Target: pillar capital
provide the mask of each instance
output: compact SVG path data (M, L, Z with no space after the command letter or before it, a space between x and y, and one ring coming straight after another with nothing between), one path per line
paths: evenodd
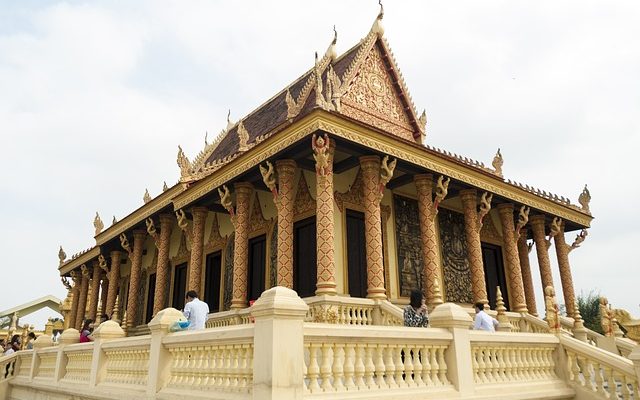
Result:
M117 259L119 261L123 253L123 252L118 250L114 250L110 252L110 256L112 260L112 262Z
M511 203L500 203L502 204L498 204L496 208L500 214L505 214L509 213L513 214L514 209L514 205Z
M147 234L147 230L137 229L133 231L133 235L134 241L139 240L145 241Z
M546 222L544 221L546 220L545 215L541 214L537 214L529 217L529 223L533 226L537 226L541 225L544 227Z
M464 189L459 192L459 195L462 200L465 201L471 200L476 201L477 197L477 190L475 189Z
M379 156L375 155L366 155L368 156L363 156L359 157L360 164L361 168L366 169L379 169L381 160Z
M416 174L418 175L414 175L414 182L417 188L423 188L427 190L428 191L432 189L433 185L433 175L431 174Z
M283 159L279 160L276 160L275 165L279 175L288 174L294 174L297 167L297 163L294 160L290 159Z
M237 197L238 196L250 196L253 190L253 186L251 183L245 182L238 182L233 184L236 192Z
M192 206L191 212L195 218L196 215L205 215L205 217L209 210L207 207L201 206L194 206L193 208Z
M164 213L159 215L159 218L161 226L164 225L172 225L175 220L175 216L172 214Z

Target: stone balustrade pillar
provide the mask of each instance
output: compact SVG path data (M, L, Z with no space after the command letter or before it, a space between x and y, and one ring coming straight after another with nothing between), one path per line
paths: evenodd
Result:
M201 294L203 261L204 239L205 226L208 209L205 207L194 207L192 211L193 219L191 251L189 265L189 282L187 286L187 290L195 290L200 296Z
M175 322L184 320L184 314L173 308L166 308L156 313L154 317L148 324L151 336L149 359L149 372L146 391L149 398L155 398L158 392L165 387L167 382L170 377L170 369L166 367L171 363L171 355L166 347L162 343L163 338L169 333L168 330Z
M293 289L294 278L293 253L293 244L294 240L293 233L294 205L295 188L294 187L294 180L296 168L296 162L293 160L279 160L275 162L278 176L278 192L276 202L278 216L277 247L277 285Z
M382 243L382 232L380 208L380 202L382 195L380 192L380 159L378 156L363 156L359 158L363 181L363 193L365 213L365 242L367 266L367 298L382 299L386 299L386 291L384 283L384 273Z
M511 311L527 313L527 308L525 294L519 256L518 252L516 235L513 216L514 209L513 204L508 204L504 203L497 206L501 221L503 234L503 249L505 252L506 266L509 272L508 276L510 281L508 281L510 300L510 305Z
M482 258L482 252L477 207L477 194L475 189L460 190L460 196L463 206L465 226L465 234L467 246L469 266L470 264L473 296L473 302L488 304L487 293L483 263Z
M158 256L156 268L156 283L154 297L153 315L155 315L167 306L167 298L169 291L170 276L169 261L170 239L174 218L171 214L160 214L160 231L158 247Z
M109 282L107 299L106 310L103 312L108 315L109 318L111 318L114 310L114 308L118 294L120 277L120 270L121 258L122 252L116 250L110 252L111 261Z
M232 218L235 230L234 245L233 291L231 307L233 310L247 307L248 263L249 259L248 248L249 224L250 220L250 201L253 190L253 186L248 183L241 182L235 184L236 200L235 214Z
M564 231L565 227L564 220L560 225L560 232L554 236L554 240L556 249L556 253L559 269L566 311L568 316L573 317L576 305L574 288L569 260L569 252L570 246L566 244Z
M255 338L253 360L253 398L264 400L302 400L304 393L304 377L303 373L304 355L304 319L309 307L294 291L287 288L277 286L264 292L252 307L251 315L255 320Z
M79 296L77 304L77 311L75 321L75 328L80 330L83 324L86 310L88 289L89 285L89 274L88 270L84 264L81 267L81 272Z
M133 235L134 240L132 256L132 260L129 284L129 293L126 308L127 312L125 326L128 328L135 327L138 321L136 320L138 304L139 299L138 294L141 282L142 256L144 244L147 234L147 232L143 230L134 230Z
M90 284L91 290L91 295L89 301L89 305L88 318L94 321L96 321L98 303L100 286L100 282L101 270L97 262L94 262L92 269L92 275Z
M94 337L93 348L93 354L91 360L91 367L89 379L89 387L96 387L98 383L102 382L106 375L106 364L107 360L102 347L104 342L125 337L125 332L116 321L108 320L101 323L95 330L92 336Z
M527 308L529 313L535 316L538 316L534 289L529 257L529 248L527 244L527 228L523 228L519 231L520 235L518 239L518 252L520 263Z
M548 252L548 247L545 235L545 215L533 215L529 220L532 229L533 237L536 247L536 251L540 272L543 291L543 297L544 295L544 288L549 286L554 287Z
M337 293L335 276L336 272L334 254L334 207L333 162L335 147L335 142L324 135L325 139L329 142L319 149L315 148L314 153L317 158L320 153L318 160L322 159L322 155L326 156L326 165L322 166L319 162L316 162L316 258L317 269L316 274L317 279L316 286L316 295L334 295Z
M433 182L433 178L431 174L421 174L414 176L414 180L418 197L418 205L420 224L420 228L424 268L423 272L425 293L428 305L432 307L442 304L443 300L440 293L435 293L436 282L443 282L438 256L438 250L435 221L436 213L432 195Z

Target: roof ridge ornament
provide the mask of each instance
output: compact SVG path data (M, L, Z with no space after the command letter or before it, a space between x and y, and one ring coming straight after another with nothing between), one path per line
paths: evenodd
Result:
M503 177L502 167L504 162L503 158L499 147L493 159L492 164L492 165L494 169L494 174L500 177Z
M62 247L63 246L60 246L58 254L59 262L60 265L64 264L65 260L66 260L67 256Z
M185 154L181 146L179 144L178 147L177 163L180 169L181 174L181 178L188 178L192 171L192 165L191 163Z
M96 237L99 233L101 233L104 228L104 224L101 219L98 212L97 211L94 219L93 224L93 225L95 229L95 233Z
M143 196L143 200L144 204L145 204L149 203L152 199L148 190L148 188L145 188L145 192Z
M581 206L582 210L586 212L587 213L591 214L589 206L589 204L591 200L591 196L586 183L584 187L584 188L580 195L579 196L578 201Z
M384 10L383 5L381 0L378 1L378 2L380 6L380 11L375 20L371 28L370 32L375 33L378 37L382 37L384 34L384 28L381 22L384 16Z
M249 138L249 134L245 127L244 128L243 120L238 123L237 129L237 133L239 140L239 145L238 150L242 152L249 150L248 142Z

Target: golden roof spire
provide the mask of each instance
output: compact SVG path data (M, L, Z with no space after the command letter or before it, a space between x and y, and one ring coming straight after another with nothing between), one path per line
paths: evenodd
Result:
M384 29L381 22L383 18L384 14L384 10L383 5L381 0L378 1L378 2L380 6L380 11L374 22L370 31L375 33L380 37L382 37L384 33Z

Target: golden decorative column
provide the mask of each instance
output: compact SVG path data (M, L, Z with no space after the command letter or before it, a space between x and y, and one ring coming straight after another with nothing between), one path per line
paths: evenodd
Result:
M89 271L84 263L81 267L81 280L78 300L76 314L75 323L74 327L79 330L80 330L84 322L84 320L87 302L87 298L89 282Z
M201 296L202 275L203 263L203 256L204 238L205 224L208 211L207 207L195 207L192 209L193 221L191 251L189 265L189 282L187 286L187 290L194 290Z
M554 288L553 280L548 253L548 244L545 235L545 215L535 215L529 218L532 229L533 237L536 247L536 251L540 272L542 284L542 288L550 287Z
M166 307L167 301L167 296L169 292L168 287L170 280L169 260L170 238L174 219L171 214L160 214L160 232L159 239L157 244L158 248L158 256L156 270L156 283L154 295L154 301L153 314L154 316L160 311Z
M233 290L231 309L245 308L247 305L248 263L248 244L250 209L250 201L253 190L253 186L248 183L241 182L234 185L236 192L236 206L234 214L232 214L232 220L235 229L234 246Z
M560 230L554 237L555 246L563 293L567 314L568 316L573 317L575 310L576 303L575 302L575 294L570 265L568 256L572 247L566 244L564 232L565 225L563 220L560 224Z
M100 318L101 321L104 322L102 315L106 314L106 307L109 287L108 274L104 273L105 274L101 274L102 281L101 282L100 308L101 313Z
M503 234L503 248L505 251L506 265L509 271L509 282L508 282L510 297L510 307L513 311L527 313L527 309L526 300L520 263L517 245L517 241L514 222L514 209L513 204L508 204L504 203L497 206L501 221Z
M465 234L468 252L468 257L471 273L473 297L474 304L480 302L488 305L487 294L482 256L481 242L480 238L481 220L481 216L477 210L477 193L475 189L460 190L460 196L463 206L465 225Z
M334 247L334 209L333 160L335 148L335 142L329 139L328 135L318 136L314 134L312 138L312 147L314 154L316 173L316 241L317 245L316 252L317 261L316 282L316 295L336 295Z
M116 300L118 294L120 275L120 267L122 251L110 251L111 263L109 281L106 308L104 312L110 319L113 313Z
M293 289L293 234L294 200L295 194L294 181L296 166L295 160L279 160L275 162L278 175L278 190L275 196L276 205L278 214L277 259L277 285Z
M92 269L91 288L91 296L89 302L89 309L88 318L96 322L96 318L98 303L99 296L100 282L101 270L97 262L94 262Z
M442 282L441 270L438 261L435 219L437 213L436 208L433 202L432 194L433 182L431 174L422 174L414 176L414 181L417 189L420 227L424 265L424 285L428 305L432 307L442 304L443 300L440 294L436 295L435 289L436 281Z
M142 230L134 230L133 235L134 241L131 262L131 269L129 283L129 292L126 308L127 314L126 326L127 328L134 327L138 321L136 321L138 302L138 294L140 286L141 269L143 248L144 242L146 238L146 231Z
M359 158L363 179L363 193L365 213L365 241L367 265L367 298L371 298L386 299L386 294L384 282L384 276L382 248L382 235L380 209L380 202L382 195L380 181L380 158L377 156L363 156Z
M75 329L78 306L80 287L80 278L77 271L74 270L69 273L73 283L71 291L72 297L71 308L68 314L69 320L67 326Z
M529 313L535 316L538 316L533 282L530 265L529 254L530 248L527 243L527 228L522 228L519 233L518 244L518 253L519 257L526 302Z

